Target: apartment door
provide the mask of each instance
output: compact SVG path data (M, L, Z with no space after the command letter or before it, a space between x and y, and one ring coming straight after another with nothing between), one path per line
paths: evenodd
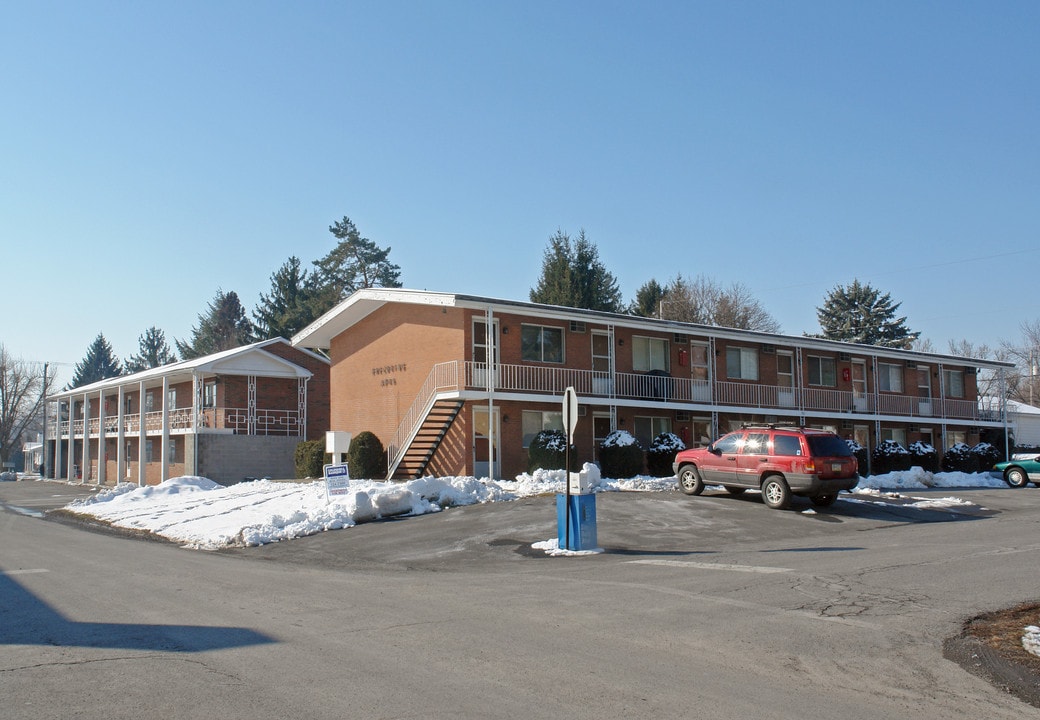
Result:
M711 402L711 380L709 347L708 343L690 342L690 357L692 388L692 399L696 402Z
M493 417L494 423L493 429L494 447L492 447L490 431L492 427L489 423L488 407L474 407L473 416L473 473L477 478L486 477L494 479L499 477L500 471L499 451L501 446L500 415L498 408L494 409Z
M928 366L919 366L917 369L919 413L923 416L932 416L932 403L931 374Z
M868 412L868 407L866 365L864 360L858 359L852 361L851 369L853 400L853 407L856 412Z
M777 365L778 403L781 407L795 407L795 371L794 356L792 352L778 351L776 355Z
M498 328L498 321L494 320L492 324L492 331L489 336L487 323L485 319L474 318L473 322L472 345L472 368L471 383L474 388L487 388L490 380L493 386L497 385L497 378L490 375L493 371L498 360L497 349L499 343Z
M613 430L612 423L612 417L610 413L600 413L598 412L593 414L593 424L594 446L597 462L599 459L599 454L602 443Z
M611 371L613 365L612 358L612 345L609 332L593 331L591 335L592 349L593 394L599 396L613 396L613 383Z

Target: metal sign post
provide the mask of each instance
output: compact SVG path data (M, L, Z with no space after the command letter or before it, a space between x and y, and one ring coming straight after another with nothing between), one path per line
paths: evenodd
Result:
M562 408L564 424L567 436L565 454L565 474L566 496L565 529L565 549L569 549L571 544L570 539L571 492L570 471L571 462L570 451L573 440L573 436L578 416L578 402L576 393L573 387L568 386L565 390Z

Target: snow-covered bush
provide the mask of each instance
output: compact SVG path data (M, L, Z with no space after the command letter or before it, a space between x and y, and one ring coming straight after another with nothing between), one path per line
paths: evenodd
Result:
M973 455L970 447L963 443L957 443L946 450L941 461L941 469L945 472L964 472L969 473L974 472L977 460Z
M672 466L677 453L685 449L685 445L679 437L672 433L660 433L652 442L646 456L648 473L655 477L667 477L673 475L674 471Z
M868 474L868 450L853 439L846 438L845 441L851 451L857 460L859 474L865 476Z
M1000 452L992 444L985 442L981 442L971 448L971 454L976 459L976 472L985 472L991 469L1001 458Z
M565 468L567 444L567 438L564 432L560 430L542 430L533 438L528 449L528 472L532 472L538 469L549 470L557 470ZM576 453L572 452L572 471L576 463Z
M608 435L601 444L600 453L600 463L602 477L616 479L625 479L633 477L643 472L645 458L643 450L634 436L624 430L615 430Z
M908 449L912 459L912 465L933 473L939 470L938 454L934 447L929 444L922 441L918 441L911 444Z
M875 447L871 457L871 468L873 474L882 474L894 471L902 471L909 470L912 464L912 457L909 451L893 440L884 440Z

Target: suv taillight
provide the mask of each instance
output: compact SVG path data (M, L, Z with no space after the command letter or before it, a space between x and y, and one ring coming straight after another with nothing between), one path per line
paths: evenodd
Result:
M808 459L805 463L804 468L804 472L808 474L816 474L816 468L815 463L813 459Z

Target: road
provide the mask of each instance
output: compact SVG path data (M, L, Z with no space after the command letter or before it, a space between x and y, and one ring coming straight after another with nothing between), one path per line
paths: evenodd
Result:
M804 501L789 512L770 511L754 496L611 493L598 496L600 556L551 558L529 546L556 534L553 498L451 509L439 514L370 524L264 547L206 553L155 541L132 539L32 516L88 491L71 485L0 483L0 715L17 718L482 718L677 718L697 715L718 719L1035 718L1038 711L977 678L942 657L942 642L972 616L1036 597L1040 489L913 492L932 499L955 495L966 502L955 511L839 500L833 508L813 513Z

